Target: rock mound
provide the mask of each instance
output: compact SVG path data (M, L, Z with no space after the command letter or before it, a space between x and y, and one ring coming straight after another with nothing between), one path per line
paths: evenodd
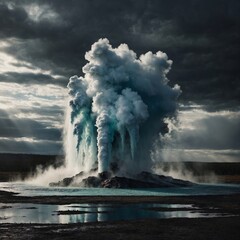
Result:
M184 187L193 185L193 183L188 181L177 179L167 176L154 174L149 172L142 172L136 175L130 177L116 176L112 176L108 173L101 173L96 176L91 176L85 177L83 172L81 172L74 176L69 178L65 178L58 182L48 184L53 187L66 187L70 186L81 187L107 188L152 188L175 187Z

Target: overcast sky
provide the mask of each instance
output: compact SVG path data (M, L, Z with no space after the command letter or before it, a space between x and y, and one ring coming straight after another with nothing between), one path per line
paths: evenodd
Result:
M170 0L166 1L156 0L55 0L23 1L0 0L0 152L38 153L45 154L60 154L62 150L62 132L67 93L66 86L71 75L82 75L82 68L86 63L84 59L85 52L89 50L92 44L100 38L106 37L115 48L122 43L126 43L139 55L148 51L155 52L159 50L165 52L173 62L172 68L168 75L171 85L180 84L182 91L179 101L180 105L178 122L173 131L175 137L166 144L168 148L174 149L170 155L173 161L179 158L183 160L214 161L240 161L240 73L240 0ZM168 151L165 157L169 158Z

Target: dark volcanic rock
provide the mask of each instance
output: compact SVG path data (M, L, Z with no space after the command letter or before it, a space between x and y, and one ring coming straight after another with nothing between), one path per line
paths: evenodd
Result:
M48 185L51 187L63 187L70 186L72 183L74 179L74 177L68 177L70 178L65 178L62 180L58 182L52 182Z
M101 183L101 187L106 188L153 188L164 187L160 184L159 184L148 182L137 180L129 178L123 177L116 177L118 176L107 179Z
M93 176L91 176L82 180L82 185L85 187L99 187L101 184L101 180L102 182L101 178Z
M81 172L72 177L65 178L62 180L58 182L53 182L49 183L49 186L52 187L65 187L69 186L73 184L74 180L80 177L83 177L84 176L84 172L82 170Z
M103 172L98 174L99 178L102 180L108 179L112 176L111 175L109 172L105 171Z
M153 183L158 185L162 185L162 187L166 187L185 186L193 185L193 183L191 182L179 179L176 179L169 176L159 175L144 171L137 175L136 174L136 179L146 182Z
M194 183L187 181L181 180L166 176L154 174L147 172L142 172L130 178L126 177L112 176L107 172L100 173L98 176L90 176L83 179L84 175L82 172L71 178L66 178L56 183L50 183L49 185L54 187L59 186L74 186L85 187L116 188L151 188L174 187L181 187L190 186ZM77 181L78 177L82 177L81 181Z

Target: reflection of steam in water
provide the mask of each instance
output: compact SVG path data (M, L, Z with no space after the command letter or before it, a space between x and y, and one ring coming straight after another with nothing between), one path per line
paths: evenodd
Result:
M11 208L5 208L6 204L0 204L0 216L4 219L0 219L0 222L19 223L54 223L52 222L58 223L57 218L59 218L52 213L57 210L58 206L57 205L53 205L31 204L10 204Z
M201 212L199 208L192 205L186 204L152 204L145 203L141 204L134 204L118 205L90 204L82 206L81 205L77 206L78 205L72 206L70 204L71 211L75 210L80 212L78 214L64 215L59 215L60 223L75 223L79 222L83 223L90 222L95 222L118 221L124 220L145 219L155 219L178 218L189 218L212 217L216 217L221 215L216 213L212 213L208 214ZM61 211L64 209L60 207ZM68 208L64 208L65 210Z
M109 206L108 206L104 204L99 204L95 205L91 204L86 204L82 205L78 205L60 206L58 207L58 211L62 212L63 211L70 211L74 212L76 211L79 213L75 214L76 213L70 214L60 214L59 217L59 222L62 223L75 223L79 222L83 223L92 222L101 222L108 221L109 219L109 215L113 209L110 204Z
M63 224L74 223L102 222L111 221L134 220L141 219L155 219L178 218L190 218L213 217L231 216L229 215L218 213L213 213L212 211L209 213L191 205L173 204L151 204L147 203L137 204L95 204L77 204L63 205L31 204L25 204L11 204L11 208L8 204L0 204L0 223L59 223Z
M99 206L98 209L97 218L98 222L109 221L109 217L108 217L111 212L107 212L109 211L109 208L105 206Z

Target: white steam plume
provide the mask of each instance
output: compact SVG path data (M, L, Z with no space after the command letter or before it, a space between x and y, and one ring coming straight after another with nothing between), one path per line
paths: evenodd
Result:
M138 59L136 53L129 49L126 44L122 44L116 48L112 48L107 38L99 40L93 44L90 51L86 53L85 58L88 62L83 68L84 76L80 77L75 76L71 77L68 85L70 98L71 116L67 124L69 129L73 129L73 131L67 133L66 154L67 162L75 162L78 170L90 171L92 169L97 168L99 172L109 171L112 164L116 164L120 170L123 169L128 172L136 171L142 168L147 168L151 166L150 154L150 149L155 137L166 128L163 121L164 117L171 116L175 113L176 107L176 100L181 91L179 86L175 85L172 89L168 84L169 81L166 76L171 67L172 61L168 59L167 55L159 50L156 54L151 52L141 55ZM75 143L76 154L69 153L69 149L73 149L69 144ZM69 140L69 136L76 140ZM69 128L69 124L73 126Z

